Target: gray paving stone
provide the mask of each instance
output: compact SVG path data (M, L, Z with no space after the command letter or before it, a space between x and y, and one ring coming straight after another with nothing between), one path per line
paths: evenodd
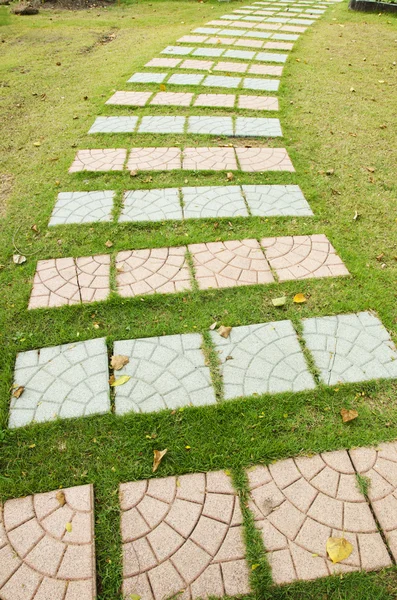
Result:
M209 57L220 57L224 53L224 49L212 48L197 48L192 54L192 56Z
M256 394L298 391L315 388L314 380L307 367L306 362L291 321L286 320L275 322L237 327L233 327L228 339L224 339L216 332L211 332L211 336L219 355L224 385L224 398L228 399Z
M164 188L162 189L140 190L129 191L124 194L124 203L119 222L144 221L153 221L178 220L182 220L182 209L180 203L178 188Z
M100 116L102 117L97 117L94 123L90 129L88 133L90 134L99 133L132 133L135 129L138 121L138 117L134 116L108 116L110 117Z
M162 83L168 74L164 73L140 73L135 73L127 82L134 83Z
M121 341L116 341L114 345L114 353L129 356L131 361L121 370L117 372L117 377L126 374L132 378L125 384L116 388L116 396L115 400L116 414L124 414L128 412L150 412L165 409L175 409L187 405L200 406L217 403L211 381L209 368L205 364L204 354L201 349L202 339L199 334L165 336Z
M214 135L226 135L233 136L233 122L231 117L195 116L188 117L188 132L190 133Z
M193 49L193 47L179 46L167 46L162 52L161 50L161 54L172 55L188 55Z
M272 80L257 78L244 78L243 83L243 89L255 90L268 91L278 91L279 85L280 84L279 80Z
M302 25L311 25L317 21L307 19L295 18L289 20L289 23L293 24Z
M199 74L173 74L167 82L168 84L181 85L199 85L202 81L205 75Z
M138 131L140 133L183 133L186 118L181 116L143 116Z
M312 216L313 214L299 186L295 185L243 185L242 188L253 216Z
M284 24L289 22L288 18L276 17L271 17L267 19L267 22L272 23L277 23L275 24L282 23Z
M219 28L212 28L200 27L193 30L193 33L208 34L215 34L219 32L220 31Z
M303 335L307 346L313 356L315 363L321 374L322 381L330 386L340 383L356 382L382 378L397 378L397 351L387 331L377 317L368 312L361 312L356 314L349 314L326 317L303 319Z
M49 224L49 226L77 223L99 222L110 221L115 191L92 191L90 192L65 192L59 193L57 199Z
M182 188L182 192L184 205L184 218L211 218L248 216L248 212L239 186L205 186L203 187L188 187Z
M272 35L272 39L276 40L289 41L296 41L299 37L299 35L291 34L281 34L277 33Z
M253 59L256 53L252 51L230 50L226 50L224 55L224 59L225 58L246 59L249 60Z
M263 32L251 31L247 31L249 32L245 32L244 37L266 39L270 38L272 34L271 33Z
M208 87L234 88L233 89L238 87L241 81L240 77L216 76L211 75L206 77L202 85Z
M282 137L282 132L279 119L275 118L261 118L241 117L237 117L236 122L236 128L235 135L242 137L257 137L261 136L266 137Z
M11 397L9 428L17 428L35 422L51 421L57 417L64 418L77 417L108 412L110 408L108 358L105 338L84 341L20 353L17 356L14 377L14 386L24 386L24 391L19 398Z
M258 61L264 62L268 62L285 63L287 59L288 55L286 54L276 53L262 52L258 52L256 55L255 59Z
M221 30L216 30L218 31L218 35L233 36L243 36L246 32L246 31L238 29L223 29Z
M226 14L228 15L223 15L219 18L222 18L220 19L233 20L231 21L236 20L243 18L241 16L234 14Z
M262 22L265 20L263 17L256 16L250 15L252 16L243 17L242 20L245 21Z

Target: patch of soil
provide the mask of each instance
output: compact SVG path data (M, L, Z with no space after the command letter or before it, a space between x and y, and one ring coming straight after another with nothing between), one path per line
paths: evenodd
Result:
M14 181L14 177L9 173L0 173L0 218L4 217L6 213L8 199L11 194L13 187Z
M113 4L115 0L49 0L44 3L41 7L43 9L49 8L49 9L78 10L94 9L107 7Z

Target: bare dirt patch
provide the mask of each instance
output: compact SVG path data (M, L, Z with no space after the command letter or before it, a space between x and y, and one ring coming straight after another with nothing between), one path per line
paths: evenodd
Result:
M0 218L4 217L6 213L8 199L11 194L13 188L14 180L14 176L8 173L0 173Z

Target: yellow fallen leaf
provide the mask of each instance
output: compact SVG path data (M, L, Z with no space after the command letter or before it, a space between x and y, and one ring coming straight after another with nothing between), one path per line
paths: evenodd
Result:
M65 505L66 501L65 495L63 491L61 491L61 490L57 492L56 497L56 498L58 502L61 507Z
M129 359L128 356L120 355L113 355L111 358L111 366L115 371L119 370L129 363Z
M299 293L294 296L293 301L295 303L305 303L307 300L304 294L300 293Z
M160 84L160 90L164 92L165 90L166 92L166 86L164 84Z
M218 333L221 337L228 338L232 329L232 327L226 326L220 326L218 330Z
M152 471L155 472L158 468L162 460L166 453L167 453L168 449L165 449L161 451L157 450L153 450L154 454L153 466Z
M340 412L342 419L343 423L345 423L355 419L358 417L358 412L355 410L342 408Z
M73 523L70 522L66 523L65 528L67 532L71 533L72 531L72 524Z
M111 385L112 387L116 387L122 385L123 385L128 382L131 378L130 376L126 375L122 375L122 376L112 382Z
M257 569L260 565L258 564L254 564L251 566L251 570L253 571Z
M37 147L41 146L41 143L39 142L34 142L33 145Z
M333 563L338 563L348 558L351 554L353 550L352 544L342 537L329 537L326 544L326 549L329 556Z
M31 450L32 449L36 447L36 444L32 444L28 446Z
M186 444L185 449L190 450L191 448L191 446L187 445Z
M13 391L12 396L18 399L23 393L25 389L24 386L19 386Z
M141 596L137 594L130 594L128 597L129 600L140 600L141 598Z

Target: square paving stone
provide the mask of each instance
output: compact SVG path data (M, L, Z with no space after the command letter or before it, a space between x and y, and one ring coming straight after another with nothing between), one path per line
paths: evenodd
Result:
M223 378L225 399L230 399L242 396L250 396L254 394L275 393L290 391L295 392L315 388L315 383L309 371L295 331L290 320L237 327L233 327L227 340L214 331L210 333L217 350L221 364L221 373Z
M276 42L266 42L264 46L265 49L269 49L286 50L292 50L293 46L294 45L290 43Z
M177 85L199 85L202 81L205 75L200 74L172 74L167 83Z
M105 104L110 105L145 106L151 96L153 92L140 92L120 91L116 91L113 95Z
M123 297L131 297L144 294L165 293L173 293L191 289L190 272L185 259L186 247L171 247L169 248L158 248L119 252L116 258L117 280L118 293Z
M212 170L216 171L227 170L237 170L237 164L233 148L207 147L197 147L195 148L185 148L183 151L183 157L182 168L185 170Z
M183 55L187 55L191 53L193 49L193 47L181 46L167 46L162 52L161 50L161 54Z
M123 116L111 116L107 117L97 117L94 123L91 127L88 133L90 134L99 133L130 133L134 132L138 121L138 117L134 116L133 117Z
M313 214L299 186L293 185L243 185L242 188L253 216L312 216Z
M218 45L233 45L235 42L235 38L231 38L223 37L219 36L221 37L216 37L208 38L205 43L207 44Z
M24 352L17 354L14 375L14 386L21 386L25 388L20 398L11 397L9 426L12 428L24 426L30 423L50 421L56 418L70 418L105 413L110 410L110 402L107 346L104 338L90 340Z
M77 276L77 272L75 262L73 258L57 258L59 259L40 260L37 264L29 305L29 309L44 307L44 308L64 305L79 304L81 299Z
M278 17L271 17L267 19L268 24L269 23L288 23L288 18Z
M255 57L255 52L251 51L233 50L226 50L224 54L224 58L231 58L238 59L251 60Z
M296 26L290 25L284 25L284 26L279 29L283 31L284 31L300 33L304 33L305 32L307 28L305 27Z
M216 76L211 75L206 77L202 85L208 87L237 88L241 81L240 77Z
M161 171L166 170L181 169L181 152L180 148L166 147L146 147L144 148L134 148L131 150L127 164L127 170L137 171L142 170L146 171L150 170Z
M363 569L368 571L380 569L390 564L390 558L373 516L364 496L358 489L355 470L346 451L335 451L309 457L301 457L280 461L266 467L258 466L247 471L250 490L249 507L253 513L256 525L261 532L275 584L286 584L298 580L311 580L333 574L342 574ZM340 563L333 564L326 554L327 538L332 537L345 537L353 546L353 553Z
M236 41L234 45L237 46L241 46L257 48L262 48L263 44L264 43L260 40L248 39L243 38L236 40Z
M119 171L123 170L127 154L126 149L87 149L78 151L72 164L69 169L69 173L85 171Z
M193 30L193 33L210 34L215 34L219 32L219 29L216 28L212 28L200 27Z
M183 43L203 43L207 40L207 36L193 35L186 35L176 41Z
M274 97L258 96L251 96L239 95L238 100L238 108L243 109L275 111L279 109L278 99Z
M263 22L265 20L264 18L259 16L255 16L251 15L252 16L243 17L242 20L245 21L259 22Z
M197 48L192 54L192 56L211 57L220 57L224 53L224 49L212 48Z
M194 106L221 107L234 107L235 99L235 94L199 94L194 102Z
M51 218L49 222L49 226L74 223L103 222L110 221L112 218L113 200L115 195L115 191L94 191L90 192L65 192L59 193L57 199Z
M181 116L143 116L140 123L138 131L140 133L183 133L186 118Z
M285 171L294 172L294 168L286 150L282 148L236 148L237 158L239 162L241 170L245 172L280 171Z
M177 66L181 61L181 59L163 58L155 58L145 64L145 67L154 67L173 68Z
M189 59L184 61L183 62L179 67L179 68L184 69L188 69L205 70L207 71L211 69L215 62L211 61L195 60Z
M204 134L211 135L224 135L233 136L233 122L231 117L196 116L188 117L188 133Z
M236 124L235 135L242 137L282 137L282 132L279 119L273 118L237 117Z
M306 19L294 18L289 20L289 23L294 24L301 25L299 24L306 25L311 25L317 21Z
M397 351L387 331L376 316L368 312L362 312L355 314L350 314L308 319L303 320L303 334L307 345L321 374L322 381L329 385L362 381L383 378L388 379L397 377Z
M124 203L119 222L142 221L147 221L182 220L182 210L179 197L179 192L177 188L162 189L142 190L127 191L124 195Z
M211 383L210 369L205 364L205 358L201 349L202 337L198 334L188 334L184 335L172 335L114 342L114 353L127 356L131 359L127 365L117 372L117 377L125 375L130 376L130 380L122 386L116 387L116 396L115 400L116 414L124 414L128 412L149 412L167 409L175 409L185 406L203 406L216 403L215 393Z
M247 70L248 64L235 62L237 63L231 62L224 62L220 61L222 62L217 63L214 68L213 70L216 71L234 72L245 73Z
M349 275L348 271L325 235L320 234L308 236L290 236L275 238L267 238L260 241L265 250L266 255L272 267L276 272L280 281L321 277L332 277Z
M161 600L177 596L194 600L201 598L231 596L243 596L250 593L249 570L245 560L244 538L239 499L226 472L199 473L127 483L120 486L121 532L123 548L123 593L126 598L131 595L139 595L142 600Z
M95 600L96 593L93 488L90 484L61 490L66 500L62 507L57 499L61 489L6 501L3 508L0 505L0 528L2 532L0 543L0 597L5 600ZM65 530L66 523L71 523L71 533Z
M264 52L258 52L256 55L255 60L260 61L268 62L272 62L285 63L289 55L285 54L274 53Z
M260 65L254 64L252 65L251 65L248 71L249 74L264 75L281 76L283 71L283 67L276 66L270 65Z
M277 92L279 88L279 84L280 84L279 80L264 79L256 78L252 78L246 77L243 81L243 89L253 90L260 91L273 91Z
M245 34L246 32L239 29L221 29L223 30L218 30L218 35L233 36L240 36Z
M77 277L80 291L81 299L83 303L105 300L108 296L110 291L110 255L95 255L97 256L82 257L76 258Z
M182 192L184 205L184 218L204 218L248 216L248 212L239 186L215 186L211 187L205 186L203 187L188 187L182 188Z
M268 39L271 35L271 33L255 31L250 31L248 32L244 33L245 37L251 38Z
M162 83L168 74L164 73L136 73L127 81L130 83Z
M200 289L237 287L238 286L270 283L274 281L269 265L257 241L252 239L244 240L192 244L187 247L192 254L196 280Z
M193 97L193 93L173 92L158 92L149 104L154 105L179 106L190 106Z

